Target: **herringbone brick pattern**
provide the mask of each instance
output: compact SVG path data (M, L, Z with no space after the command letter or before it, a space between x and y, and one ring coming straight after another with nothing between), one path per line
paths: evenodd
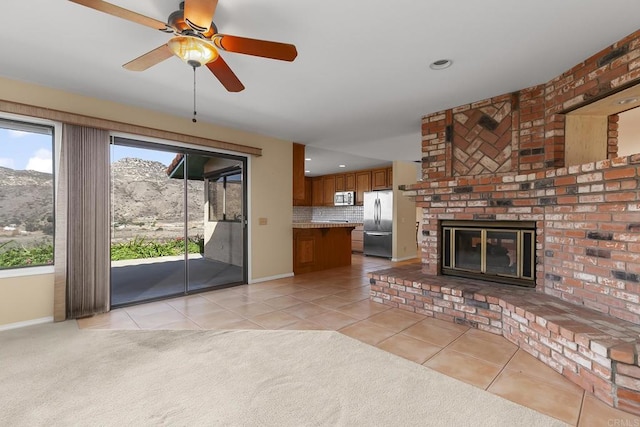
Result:
M453 137L453 176L472 176L505 172L511 171L512 167L511 154L512 127L511 122L511 105L510 101L506 101L488 105L478 109L474 109L454 114Z

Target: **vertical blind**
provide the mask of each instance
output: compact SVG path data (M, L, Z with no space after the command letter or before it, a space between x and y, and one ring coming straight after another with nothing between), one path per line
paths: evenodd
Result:
M109 307L110 257L110 228L109 139L108 131L65 124L63 130L59 172L59 184L57 202L58 208L56 242L56 251L67 251L63 254L57 254L55 289L54 316L57 321L66 318L78 318L108 311Z

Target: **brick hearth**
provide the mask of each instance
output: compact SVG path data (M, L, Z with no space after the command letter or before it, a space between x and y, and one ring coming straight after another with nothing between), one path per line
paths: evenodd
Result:
M440 319L481 329L504 337L608 404L640 415L640 368L638 360L640 325L614 318L536 291L532 289L443 276L425 276L419 266L408 265L370 273L371 289L371 299L376 302Z
M640 370L637 353L640 324L640 154L618 158L618 114L605 113L600 117L575 116L571 111L640 84L640 31L636 32L546 83L433 113L422 118L423 181L406 189L405 195L415 197L417 207L422 207L422 268L378 272L372 276L372 300L409 310L467 324L502 335L609 404L640 415ZM536 243L535 290L442 276L442 224L446 221L524 221L535 223Z

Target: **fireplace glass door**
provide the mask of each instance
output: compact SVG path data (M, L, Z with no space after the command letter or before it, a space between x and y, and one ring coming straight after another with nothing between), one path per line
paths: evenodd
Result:
M449 226L445 225L442 229L443 242L442 273L477 278L521 285L533 286L535 267L535 230L506 227L482 227L456 224Z

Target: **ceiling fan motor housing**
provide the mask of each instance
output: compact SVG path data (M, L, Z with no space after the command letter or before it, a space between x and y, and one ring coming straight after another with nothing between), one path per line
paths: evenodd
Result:
M167 25L173 29L177 33L183 35L190 35L203 38L210 38L217 33L217 28L212 21L209 29L203 32L194 27L194 26L184 19L184 2L180 2L180 9L173 12L168 16Z

